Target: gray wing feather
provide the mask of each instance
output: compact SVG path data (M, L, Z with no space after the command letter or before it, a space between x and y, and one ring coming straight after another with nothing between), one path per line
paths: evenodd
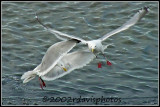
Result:
M67 54L65 57L63 57L61 61L64 63L69 70L72 70L84 67L85 66L92 61L95 57L95 56L92 52L86 51L77 51L75 52Z

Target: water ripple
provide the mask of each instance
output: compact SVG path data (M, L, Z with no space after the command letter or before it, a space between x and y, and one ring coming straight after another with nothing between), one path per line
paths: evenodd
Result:
M2 101L3 105L13 105L11 104L20 105L24 104L26 105L30 104L37 105L48 105L48 103L42 101L43 96L58 96L62 97L69 96L87 96L102 97L100 96L110 97L117 96L123 99L122 104L157 104L157 97L150 100L141 97L157 96L158 92L158 14L158 4L154 2L84 2L3 2L2 5ZM100 55L99 57L83 68L76 70L65 76L56 80L46 82L47 87L43 90L39 87L39 82L37 77L32 81L26 84L23 84L20 78L23 73L33 69L40 63L48 47L59 41L55 36L44 29L35 19L35 12L37 13L41 21L47 26L68 34L74 35L81 38L88 40L96 39L119 27L135 13L140 8L146 6L152 6L151 11L137 24L129 29L109 38L103 42L103 45L112 44L105 51L108 60L112 62L112 66L108 66L103 56ZM100 60L102 63L102 68L97 68L97 64ZM132 96L138 98L138 102L129 98ZM84 46L78 45L73 49L76 50ZM61 104L52 102L50 104ZM67 102L62 104L68 104Z

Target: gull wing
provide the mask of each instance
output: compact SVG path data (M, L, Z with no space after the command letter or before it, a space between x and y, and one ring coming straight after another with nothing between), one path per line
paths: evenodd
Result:
M82 51L76 51L68 54L63 57L60 61L60 63L63 63L65 67L66 69L67 67L67 71L65 71L60 67L56 65L51 71L46 74L42 76L41 76L43 80L45 80L49 81L54 80L58 78L62 77L67 74L71 73L73 70L84 67L85 66L92 61L95 57L95 55L94 54L90 52L85 50L80 50Z
M77 41L73 40L67 40L69 41L65 41L59 42L55 44L48 48L48 49L42 60L41 64L37 71L37 74L40 76L44 75L50 71L57 63L58 62L60 61L63 56L64 56L76 45Z
M36 14L36 18L39 23L48 31L56 36L58 39L63 40L73 39L83 43L84 44L88 43L85 41L85 40L78 37L72 36L74 35L69 35L61 32L54 29L49 28L42 23L39 19L37 15Z
M120 27L110 32L103 36L104 37L99 38L99 40L103 41L110 37L111 36L125 30L136 24L140 19L141 21L141 17L142 19L146 14L148 12L148 8L150 7L144 7L140 10L129 20Z

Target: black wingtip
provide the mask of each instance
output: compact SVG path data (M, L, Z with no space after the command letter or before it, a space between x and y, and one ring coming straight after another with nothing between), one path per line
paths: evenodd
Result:
M70 39L77 42L78 43L82 42L81 41L76 39Z
M38 17L37 13L35 13L35 17L39 24L41 24L44 28L48 29L48 27L41 22Z
M144 6L142 9L146 11L147 12L148 12L151 6Z

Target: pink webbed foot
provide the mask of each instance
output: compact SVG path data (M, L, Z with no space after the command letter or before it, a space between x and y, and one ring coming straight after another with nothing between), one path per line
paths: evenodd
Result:
M98 64L98 68L102 68L102 63L100 61Z
M113 64L109 61L107 61L107 65L111 66Z

